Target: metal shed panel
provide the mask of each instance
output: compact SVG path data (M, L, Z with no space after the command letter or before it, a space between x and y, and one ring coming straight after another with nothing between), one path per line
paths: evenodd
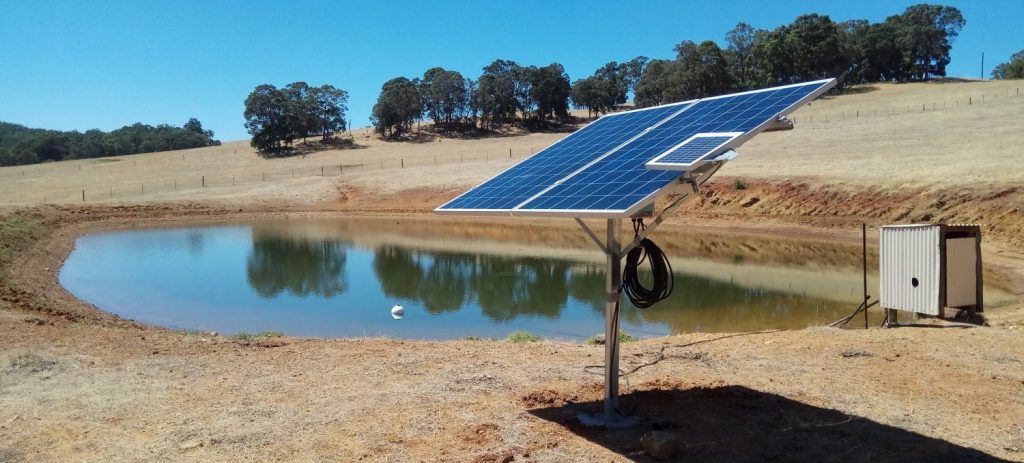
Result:
M940 237L940 227L932 225L883 226L880 231L880 255L881 307L888 309L895 309L936 316L940 314L941 260Z

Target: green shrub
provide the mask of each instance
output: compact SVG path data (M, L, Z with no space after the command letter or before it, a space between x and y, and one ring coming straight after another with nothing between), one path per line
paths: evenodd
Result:
M600 334L589 337L589 338L584 341L584 344L591 345L604 345L604 336ZM620 343L637 341L638 339L632 336L628 333L624 331L620 331L618 337Z
M506 339L506 341L514 343L537 342L542 340L542 338L538 336L525 331L517 331L510 333Z
M747 185L744 179L735 179L733 182L733 188L736 190L743 190L747 189Z

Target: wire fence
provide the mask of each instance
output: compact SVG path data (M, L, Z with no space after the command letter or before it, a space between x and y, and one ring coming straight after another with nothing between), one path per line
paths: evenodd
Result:
M406 158L370 159L336 164L306 165L284 169L266 169L254 174L247 168L245 173L195 173L176 175L155 181L134 181L111 178L108 185L56 188L30 198L23 194L12 194L2 191L11 180L41 180L48 172L31 172L31 166L22 169L12 168L0 169L0 197L6 197L1 203L13 205L96 202L133 199L143 199L147 196L172 192L214 188L221 188L313 177L334 177L365 172L518 158L533 154L541 148L535 146L517 153L515 148L510 147L507 152L491 152L480 155L419 156ZM954 110L1021 96L1020 88L1004 88L996 92L965 96L961 98L923 103L894 103L886 107L853 108L836 112L816 112L813 104L799 116L790 117L794 122L829 123L876 117L888 117ZM117 161L100 162L77 166L77 170L88 176L88 170L117 165L123 168L135 168L140 166L140 159L121 159ZM231 148L199 153L181 153L181 162L200 161L204 158L226 154ZM153 161L141 159L143 168L148 163L166 164L177 159L168 156ZM167 165L171 170L180 166Z
M839 122L874 117L891 117L905 115L913 115L930 112L954 110L998 101L1001 99L1021 97L1021 88L1012 88L1006 87L996 92L984 93L977 95L966 95L961 98L944 99L936 101L916 103L892 103L888 106L882 107L851 108L839 111L816 111L812 101L810 109L806 110L802 116L794 116L789 118L795 123L801 121L822 123Z
M520 146L518 156L515 149L510 147L506 153L491 152L475 155L461 154L457 155L363 160L358 162L351 161L335 164L306 165L279 169L262 169L255 173L248 167L244 173L194 174L171 175L157 180L134 181L111 177L107 185L93 185L74 188L55 188L35 197L28 197L24 194L7 194L0 182L0 196L5 196L4 205L15 205L82 203L132 199L145 199L144 196L205 189L241 186L317 177L335 177L366 172L406 169L504 159L508 160L532 156L539 148L535 146L525 150ZM0 175L0 181L5 179L42 180L46 173L21 170ZM120 168L155 167L143 159L141 163L137 159L125 164ZM222 150L193 155L189 158L182 157L181 161L197 161L199 157L220 155ZM98 164L78 165L77 170L88 176ZM167 165L166 158L152 162L160 166ZM177 166L168 165L172 169Z

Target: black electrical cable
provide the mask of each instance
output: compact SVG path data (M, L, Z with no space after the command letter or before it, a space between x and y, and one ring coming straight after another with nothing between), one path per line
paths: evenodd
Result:
M627 254L623 272L622 290L636 308L645 309L670 296L674 287L674 277L670 263L662 250L652 241L645 238L633 249ZM639 278L639 267L644 261L648 262L652 271L653 280L651 288L644 287ZM633 219L635 236L639 236L640 231L646 228L642 219Z

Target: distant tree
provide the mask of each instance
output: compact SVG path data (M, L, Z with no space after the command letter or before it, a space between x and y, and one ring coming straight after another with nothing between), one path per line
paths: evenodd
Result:
M913 80L925 80L930 76L946 76L945 68L950 61L950 53L953 42L966 22L959 10L955 7L938 5L919 4L907 8L901 15L889 17L886 21L892 24L896 31L898 44L904 53L903 72Z
M654 60L649 63L637 87L635 101L638 106L646 106L657 105L720 94L735 88L735 83L730 70L730 64L723 51L714 41L705 41L698 45L691 41L683 41L676 46L677 58L671 61L665 60Z
M485 125L492 126L511 122L515 120L518 109L521 104L519 96L524 85L520 82L520 66L512 61L500 59L483 68L483 73L478 81L478 87L475 100Z
M646 56L638 56L628 61L619 65L619 75L627 82L627 92L635 92L636 86L638 83L649 60Z
M868 24L865 28L854 30L851 39L854 43L855 51L852 61L857 69L858 81L865 82L885 81L901 79L903 75L902 71L903 53L898 44L897 30L891 22Z
M399 77L387 81L383 86L377 102L373 107L371 120L377 132L382 135L399 135L411 129L413 123L422 115L422 102L416 82L403 77Z
M288 115L288 96L280 89L270 84L264 84L257 87L245 100L245 127L252 136L252 146L262 151L280 148L291 132L290 121Z
M727 51L727 55L730 59L732 63L733 72L740 86L746 86L750 84L750 78L748 70L753 49L757 36L757 30L747 23L740 22L731 30L726 33Z
M315 102L311 96L310 87L306 82L295 82L286 86L283 90L287 98L286 114L288 130L286 142L290 144L293 139L305 138L318 131L319 126L316 115Z
M613 98L613 106L624 104L627 100L627 95L630 88L630 81L625 74L625 67L615 61L611 61L600 68L595 72L594 76L602 82L605 91L610 91Z
M557 62L544 67L531 67L525 70L526 78L529 83L529 92L531 101L535 103L535 113L538 119L545 119L552 117L562 120L569 118L568 109L569 100L571 93L571 87L568 76L565 72L564 67Z
M573 105L578 109L586 108L588 111L588 117L592 117L594 113L600 114L610 112L615 106L616 90L606 81L597 76L592 76L587 78L578 80L573 83L571 90L571 97Z
M1024 49L1011 56L1009 61L1006 63L1000 63L992 70L991 77L994 79L1020 79L1024 78Z
M831 77L839 77L849 66L848 59L843 49L843 36L839 25L832 21L827 15L808 14L799 16L789 27L786 39L786 45L792 49L793 69L793 80L800 81Z
M467 116L474 125L476 124L477 118L480 111L478 97L479 86L478 81L471 79L466 79L467 105Z
M747 68L750 81L756 85L773 85L798 82L829 77L843 77L845 72L850 68L849 42L842 27L824 15L809 14L799 16L793 23L779 27L771 31L757 32L752 48L750 60L753 68Z
M466 80L460 73L443 69L438 66L425 72L423 78L419 84L423 102L423 107L429 118L437 124L449 130L455 122L468 112L470 104L470 95Z
M203 134L204 132L201 122L194 118L190 118L183 126L182 128L187 131L193 133L199 134Z
M314 126L317 133L321 135L323 142L335 133L345 131L347 127L345 116L347 109L348 92L326 84L319 87L309 88L309 96L312 102Z
M642 76L636 87L634 98L634 103L641 107L659 105L667 102L667 97L664 92L668 86L669 75L674 74L675 61L660 59L655 59L648 63Z

